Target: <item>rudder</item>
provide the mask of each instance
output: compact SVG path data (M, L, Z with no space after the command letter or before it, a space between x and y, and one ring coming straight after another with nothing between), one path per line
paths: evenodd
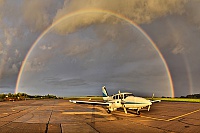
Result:
M103 85L102 90L103 97L108 97L108 95L105 85L104 87Z

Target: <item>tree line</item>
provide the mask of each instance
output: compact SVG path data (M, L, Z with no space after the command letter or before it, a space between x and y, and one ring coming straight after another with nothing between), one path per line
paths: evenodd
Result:
M181 96L181 98L200 98L200 94L191 94L193 95Z
M15 101L19 100L34 99L57 99L57 96L48 94L49 95L43 95L45 96L41 95L29 95L25 93L17 93L15 94L10 93L6 94L0 94L0 97L1 101L10 101L8 100L13 101L11 100Z

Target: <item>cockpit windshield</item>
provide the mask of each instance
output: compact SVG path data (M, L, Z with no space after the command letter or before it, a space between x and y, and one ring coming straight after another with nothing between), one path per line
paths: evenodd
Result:
M135 96L132 94L124 94L124 99L129 96Z

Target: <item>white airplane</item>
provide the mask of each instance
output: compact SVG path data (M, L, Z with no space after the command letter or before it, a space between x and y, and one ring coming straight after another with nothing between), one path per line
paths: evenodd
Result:
M149 111L152 104L152 103L157 102L161 102L161 100L147 100L147 99L140 97L136 97L131 93L126 92L122 93L121 94L120 90L118 94L114 94L113 96L109 96L108 94L105 86L102 87L103 98L104 102L100 102L84 101L68 100L73 103L84 104L102 105L106 106L107 108L107 112L110 113L113 111L117 110L119 108L123 108L125 113L127 114L127 109L129 109L136 110L136 114L139 115L140 115L140 109L145 108L143 107L148 107L148 111ZM151 98L153 99L153 97Z

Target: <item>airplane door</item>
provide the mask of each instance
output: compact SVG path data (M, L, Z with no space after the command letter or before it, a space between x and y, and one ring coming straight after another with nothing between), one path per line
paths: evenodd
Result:
M116 108L118 108L122 106L121 104L121 100L119 96L120 95L116 95L116 99L115 104Z

